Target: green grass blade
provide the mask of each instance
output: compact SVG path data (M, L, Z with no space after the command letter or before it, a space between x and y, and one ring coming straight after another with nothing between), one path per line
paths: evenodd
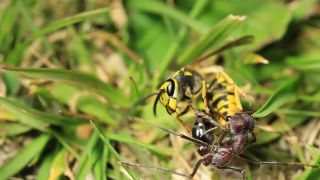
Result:
M92 75L77 71L60 69L38 68L37 69L27 68L2 67L0 67L3 71L15 72L21 75L32 78L38 78L50 80L61 81L76 84L83 87L87 89L91 89L98 92L109 100L113 103L123 106L129 106L127 99L123 93L109 84L105 83Z
M318 57L307 57L303 56L301 57L290 57L286 59L286 64L287 64L292 67L299 70L310 71L319 71L320 69L320 58Z
M101 100L99 100L99 95L97 98L97 94L91 93L77 98L76 107L80 110L85 113L93 116L97 118L97 120L110 125L114 125L118 123L116 119L112 117L111 112L114 109L110 107L105 103L101 102ZM82 89L80 89L76 86L69 84L57 82L47 88L50 92L54 98L55 98L59 101L65 104L69 104L75 96L80 94L82 93Z
M114 140L118 142L121 142L136 145L149 150L149 151L157 154L163 156L170 156L174 153L173 152L172 148L168 147L163 147L159 148L153 145L148 144L144 143L141 142L136 140L136 139L129 135L125 133L118 132L118 133L107 132L106 135L110 140Z
M122 159L121 157L113 147L110 143L110 140L105 137L100 131L95 124L91 121L90 122L90 123L94 130L95 131L97 132L100 138L103 142L108 148L111 154L117 161L121 161ZM131 177L133 179L140 179L138 175L133 171L129 168L127 167L123 167L128 173Z
M262 107L256 111L253 115L253 117L258 118L264 117L275 111L276 109L280 107L284 104L295 99L296 97L296 88L298 84L298 78L294 78L293 76L293 78L289 80L283 85L274 92L269 98L264 105L260 106Z
M206 32L208 28L203 24L198 21L196 21L176 9L170 7L164 4L163 2L150 0L148 1L140 1L138 4L136 0L132 1L129 1L129 6L137 10L143 11L169 17L185 25L198 32L202 33Z
M107 179L107 175L106 177L107 172L107 168L104 168L107 166L105 166L108 160L108 157L109 153L108 149L106 145L103 145L103 149L102 154L100 157L102 158L98 158L97 161L94 166L95 178L98 180L103 180ZM101 154L101 152L98 153Z
M44 112L31 108L28 106L12 100L6 98L0 97L0 103L2 107L3 107L12 114L17 117L20 122L27 125L35 128L41 130L45 130L47 125L49 124L53 124L57 125L64 126L67 124L72 126L73 125L79 125L84 123L84 121L82 120L62 116L45 112Z
M320 117L320 112L318 111L310 111L304 110L288 109L284 109L282 108L275 111L281 113L288 115L300 115L309 116L316 117Z
M0 168L0 179L7 179L12 176L14 175L26 166L32 159L35 156L42 151L45 147L50 138L50 136L46 134L43 134L35 139L29 144L25 147L15 156L7 162L1 167Z
M37 175L36 180L42 180L47 179L49 178L50 170L55 154L56 153L50 152L52 153L47 154L41 164L37 172Z
M226 42L226 39L230 36L233 31L234 33L236 29L241 23L245 18L246 17L244 17L229 15L212 28L206 33L197 41L192 43L181 55L178 59L178 63L181 65L186 64L199 57L204 53L209 50L215 48L217 49L218 47L223 45L223 42Z
M49 180L58 179L59 179L60 176L63 175L63 174L67 168L67 162L66 164L67 158L67 152L66 150L62 148L56 155L53 160L52 164L50 168Z
M94 154L93 152L96 145L97 147L97 142L99 139L98 135L96 131L94 131L89 140L85 146L85 148L82 154L81 155L81 159L79 160L79 164L76 175L76 179L85 179L86 176L89 172L91 168L96 160L97 159L93 158Z
M16 135L27 132L28 131L32 129L30 126L26 126L19 123L13 122L1 122L0 120L0 137L3 136L9 136Z
M159 78L156 79L162 79L162 78L165 74L169 65L181 46L181 44L186 37L187 37L188 31L187 27L184 27L180 29L176 38L175 41L172 42L165 55L161 62L159 69ZM189 15L190 18L194 18L198 16L206 6L208 4L208 0L197 0L199 1L195 1L195 3ZM158 84L158 82L155 82L155 84Z
M80 157L78 153L70 144L70 139L68 142L68 140L67 136L60 135L60 134L52 130L50 132L59 142L63 147L71 153L71 155L75 157L76 157L79 161Z
M47 34L58 30L59 29L66 27L71 25L85 20L90 17L98 15L105 14L109 12L109 8L103 8L95 10L89 11L88 11L81 13L62 19L55 21L43 28L38 31L40 32L38 32L32 36L31 37L28 42L31 42L38 38L43 36Z

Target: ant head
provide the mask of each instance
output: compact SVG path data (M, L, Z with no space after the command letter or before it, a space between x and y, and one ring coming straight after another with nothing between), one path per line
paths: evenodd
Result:
M153 109L154 113L155 116L156 114L156 106L159 99L162 105L163 104L170 115L175 112L176 112L177 105L178 91L178 82L174 79L169 79L163 83L162 84L159 90L159 92L154 103Z
M229 125L230 129L230 131L234 134L245 133L252 132L255 124L255 121L252 116L249 115L245 113L236 113L234 116L230 117Z

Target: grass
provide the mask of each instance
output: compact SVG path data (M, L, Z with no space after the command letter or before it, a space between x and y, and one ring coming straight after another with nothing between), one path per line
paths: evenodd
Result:
M59 179L66 177L73 179L86 179L90 176L96 179L147 179L180 178L174 175L151 169L125 167L119 166L119 160L168 168L181 172L188 173L198 157L192 144L162 131L155 126L161 125L178 132L184 132L183 128L159 104L157 118L152 115L153 98L148 99L144 104L134 105L142 98L157 91L159 84L181 67L235 39L247 36L253 36L255 42L228 50L220 54L220 58L210 58L208 65L220 64L235 82L253 101L242 99L245 110L254 112L257 123L255 130L257 137L257 142L247 147L246 154L256 159L296 162L320 163L319 80L320 61L318 51L320 47L319 14L319 6L315 0L297 1L267 1L263 3L253 0L244 3L235 0L231 2L202 0L196 1L169 1L151 0L103 1L99 0L87 1L72 0L55 3L51 1L11 1L5 0L0 2L0 60L1 64L0 107L0 156L0 179L32 177L34 179ZM314 179L320 175L320 169L300 169L288 167L253 166L235 159L231 164L246 169L248 179L268 178L305 179ZM195 179L237 178L239 174L201 167ZM189 114L182 118L189 125L193 125L193 117Z

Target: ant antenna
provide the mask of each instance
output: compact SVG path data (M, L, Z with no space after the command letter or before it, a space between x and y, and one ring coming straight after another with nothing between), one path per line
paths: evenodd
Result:
M190 178L190 176L186 174L178 172L177 172L173 170L162 167L151 166L149 165L135 164L127 162L122 162L118 161L118 163L122 166L128 166L138 168L147 168L154 169L167 173L174 174L185 177Z
M160 129L165 132L180 137L196 144L197 145L199 145L209 147L214 147L215 149L215 146L210 145L202 141L186 135L185 134L177 133L172 130L165 127L159 125L155 125L147 121L145 121L143 122L154 128L156 128ZM140 120L136 118L134 118L135 120L144 121L142 120L140 118Z
M210 116L200 111L195 107L194 108L193 104L189 104L191 108L195 111L196 115L200 116L204 118L214 125L220 128L224 131L228 130L227 129L217 122Z
M260 165L273 165L278 166L276 165L280 166L282 165L289 166L306 166L314 168L319 168L319 165L315 164L302 163L296 162L287 162L271 161L261 161L253 159L243 154L241 154L237 156L241 158L244 160L253 164Z

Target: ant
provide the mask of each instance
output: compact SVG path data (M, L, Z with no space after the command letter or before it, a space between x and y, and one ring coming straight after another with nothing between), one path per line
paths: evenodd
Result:
M245 170L237 167L228 166L229 162L236 156L238 156L254 164L261 165L263 164L276 165L309 166L309 167L318 168L319 166L315 164L295 163L291 163L272 161L259 161L253 160L241 154L244 150L247 144L250 143L249 138L249 133L252 133L254 128L255 122L253 118L249 115L244 113L237 113L233 116L228 118L229 119L228 124L230 132L230 137L224 137L222 141L218 146L213 144L214 139L215 135L212 131L216 127L206 119L206 117L197 114L196 120L194 125L192 129L192 133L191 137L183 134L176 133L166 128L160 126L159 128L169 133L180 137L194 143L197 147L197 151L201 158L194 165L192 173L188 175L164 168L160 167L147 166L147 165L132 164L125 162L121 162L121 165L126 166L142 167L158 169L170 173L175 174L189 178L192 178L196 173L201 164L205 166L213 165L219 169L228 169L242 174L243 180L245 180Z

